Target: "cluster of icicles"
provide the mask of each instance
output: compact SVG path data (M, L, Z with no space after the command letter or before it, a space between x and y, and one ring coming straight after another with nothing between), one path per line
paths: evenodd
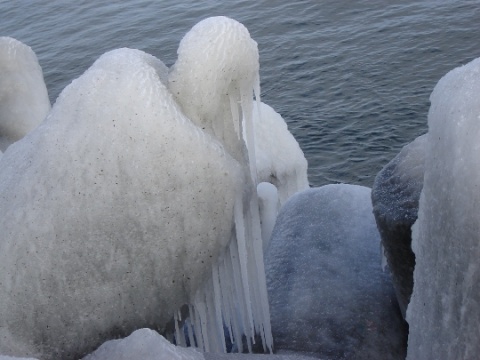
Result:
M238 352L252 351L256 335L260 337L264 352L272 352L273 348L263 257L263 247L257 191L253 191L247 205L249 209L244 209L243 194L239 194L236 199L234 212L235 232L226 250L213 265L210 279L195 294L192 303L188 305L188 317L183 319L180 310L174 314L175 335L173 340L180 346L195 346L206 352L227 352L227 336ZM231 110L234 118L243 117L241 123L245 128L245 137L251 180L255 190L257 181L255 162L255 151L252 118L252 99L242 99L240 109L236 105L235 99L230 96ZM259 112L260 93L259 88L255 92Z

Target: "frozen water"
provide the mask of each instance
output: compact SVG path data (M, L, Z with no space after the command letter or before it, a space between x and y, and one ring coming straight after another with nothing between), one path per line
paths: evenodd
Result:
M430 97L431 105L428 118L424 184L419 205L418 219L412 230L412 245L416 258L413 295L407 310L407 317L410 327L408 350L408 359L478 359L480 344L478 337L480 329L480 223L479 213L480 195L480 159L478 155L480 150L480 58L464 66L452 70L439 81Z
M265 250L269 243L280 205L278 197L278 193L277 188L273 184L266 182L260 182L257 187L257 191L259 199L259 207L261 223L262 234L263 244L263 249Z
M125 335L140 327L162 329L174 315L178 343L187 343L179 331L180 306L190 303L190 334L195 333L197 345L209 351L224 351L223 321L227 322L233 337L240 347L244 333L250 350L255 336L261 337L265 352L271 349L272 343L263 258L259 207L256 188L255 146L252 121L253 93L260 94L257 46L243 25L222 16L198 23L180 44L178 60L170 74L161 61L138 50L120 49L105 54L83 75L62 92L47 119L33 132L12 146L1 159L0 190L0 227L5 234L0 245L0 282L4 290L0 294L0 353L44 358L78 358L109 338ZM199 43L205 58L194 55ZM192 94L192 81L200 85Z
M163 337L153 330L147 329L141 329L134 332L126 338L121 340L110 340L103 344L95 351L82 360L130 360L134 359L139 360L204 360L203 354L195 348L186 348L178 347L172 344Z
M413 287L413 272L415 264L415 257L411 248L411 227L417 218L418 203L423 183L426 135L422 135L403 148L398 155L385 166L376 177L372 190L373 213L380 233L388 264L392 272L392 279L402 313L404 317Z
M218 141L204 133L184 116L161 81L158 69L164 67L156 58L136 50L120 49L103 55L86 73L63 91L46 121L22 140L12 145L1 159L0 188L0 204L2 239L0 246L0 281L4 290L0 294L1 353L8 354L20 348L19 356L43 352L42 358L66 358L84 354L110 337L127 334L139 327L161 328L207 278L213 262L229 242L234 228L233 214L237 193L241 193L242 167L229 156ZM37 349L32 343L44 344L45 348Z
M242 129L246 122L251 121L254 88L259 82L259 65L257 43L251 39L249 32L243 25L231 19L224 17L213 17L204 20L197 24L184 36L177 51L178 57L169 74L169 89L187 117L208 133L221 140L230 154L240 163L244 163L247 155L244 141L238 141L242 136Z
M121 340L112 340L105 343L94 352L82 360L129 360L133 359L138 360L238 360L306 360L312 359L299 354L281 355L264 355L242 354L225 354L203 353L197 349L191 348L186 349L172 344L163 337L154 331L149 329L141 329L136 331L126 338Z
M8 146L21 138L39 124L45 117L50 109L50 104L42 70L39 64L36 56L32 49L19 41L9 37L0 37L0 151L5 151Z
M265 103L254 103L253 119L255 135L255 142L256 164L259 182L269 182L276 186L278 190L278 195L280 202L280 206L284 204L290 196L299 191L306 190L309 186L307 175L307 162L299 145L293 136L289 131L286 123L282 117L272 108Z
M153 330L149 329L138 329L125 339L111 340L106 342L93 352L82 359L85 360L189 360L308 360L313 358L301 354L265 355L241 354L226 354L204 353L194 348L185 348L173 345L162 336ZM24 358L5 356L0 355L0 360L37 360L33 358Z
M369 188L342 184L310 189L296 194L288 200L278 215L265 260L275 349L309 352L326 359L404 359L406 348L406 328L397 304L389 274L382 271L380 263L380 239L372 212Z
M243 186L235 201L234 212L234 231L229 247L212 266L210 279L195 294L190 309L190 318L199 347L206 351L225 352L223 321L228 324L232 339L241 349L242 335L246 336L248 349L251 350L253 339L257 333L261 337L264 350L271 350L272 345L268 304L263 259L262 239L257 191L257 175L255 151L255 136L252 123L253 95L260 101L259 68L257 45L243 25L227 17L213 17L200 22L182 39L178 51L178 57L169 74L168 87L185 114L202 130L218 140L229 154L240 164L243 174L239 180ZM220 284L236 284L233 289Z

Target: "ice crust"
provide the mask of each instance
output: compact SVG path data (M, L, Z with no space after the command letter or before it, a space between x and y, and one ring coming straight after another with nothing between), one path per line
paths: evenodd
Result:
M163 337L154 331L149 329L141 329L136 331L127 338L120 340L112 340L105 343L98 349L90 355L86 356L83 360L132 360L130 359L142 360L241 360L308 360L312 358L299 354L279 355L230 354L202 353L198 349L190 348L186 349L172 344Z
M33 50L28 46L15 39L8 37L0 37L0 156L2 151L4 152L9 145L20 139L39 124L46 116L50 109L50 103L42 71L37 58Z
M163 337L153 330L147 329L141 329L134 332L129 336L124 339L118 340L110 340L103 344L91 354L82 359L85 360L130 360L134 359L141 360L204 360L203 354L195 348L183 348L172 344Z
M392 279L403 316L405 317L407 307L413 288L413 274L415 263L415 257L411 248L411 227L417 218L418 208L418 203L423 185L426 135L422 135L403 148L397 156L393 159L377 174L372 190L373 213L381 236L386 259L392 273Z
M232 237L234 209L237 193L241 191L242 168L224 150L220 143L203 132L184 116L161 81L157 69L164 67L159 60L137 50L121 49L106 53L83 75L63 91L47 119L38 129L10 147L1 159L0 204L2 239L0 246L0 281L4 290L0 294L1 351L13 352L20 346L27 357L42 351L42 358L68 358L84 354L110 337L129 333L139 327L162 328L172 315L207 278L208 270ZM46 344L40 349L32 344Z
M255 334L260 336L267 352L272 346L265 279L257 192L252 120L253 92L259 93L257 47L242 24L222 16L201 22L186 36L179 49L179 59L170 75L160 60L138 50L120 49L105 54L83 75L62 92L45 122L21 141L11 146L2 158L0 180L0 225L4 234L0 246L0 281L4 290L0 295L0 351L5 354L67 359L82 356L110 337L126 335L141 326L162 330L171 317L183 322L178 309L188 303L197 346L209 351L224 351L223 320L227 323L236 342L246 335L249 349ZM207 98L183 95L188 99L200 98L200 102L179 101L178 92L173 97L167 86L182 84L181 66L194 58L195 33L203 42L204 36L224 30L228 41L210 42L212 58L225 62L220 64L210 59L227 77L209 83L212 67L196 68L197 76L213 87ZM222 48L225 44L243 49L248 55L238 64L239 51L227 59ZM241 46L234 46L229 35L240 33ZM242 129L245 124L247 141L243 140ZM209 88L196 89L202 94Z
M372 212L369 188L359 186L339 184L310 189L296 194L288 200L278 215L265 259L275 350L305 351L326 359L405 359L407 330L398 307L389 274L381 271L379 250L380 239Z
M478 337L480 329L480 223L478 207L480 203L480 164L478 155L480 150L480 58L453 70L439 81L430 97L431 105L428 117L428 131L426 149L424 184L420 199L418 218L412 229L412 245L416 258L413 294L406 314L410 329L407 359L478 359L480 344Z

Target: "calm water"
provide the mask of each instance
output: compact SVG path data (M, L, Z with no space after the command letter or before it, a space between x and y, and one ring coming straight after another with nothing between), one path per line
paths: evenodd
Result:
M109 1L0 1L0 35L13 37L31 46L36 53L42 66L52 102L69 82L80 75L104 52L119 47L137 48L153 54L170 66L175 60L178 44L183 36L195 23L208 16L227 15L247 25L252 37L259 43L263 100L281 113L300 144L309 162L309 177L312 185L341 182L371 186L377 172L407 143L426 131L426 120L429 104L429 95L437 81L447 72L480 56L480 1L405 0L393 2L389 0L289 1L201 1L165 0L157 1L131 0L113 3Z

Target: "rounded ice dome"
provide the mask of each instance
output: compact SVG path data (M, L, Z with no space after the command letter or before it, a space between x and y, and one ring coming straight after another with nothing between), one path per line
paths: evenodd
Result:
M50 109L50 103L46 86L44 81L43 74L36 55L30 47L17 40L10 37L0 37L0 151L5 151L7 147L24 136L38 125L46 116Z

